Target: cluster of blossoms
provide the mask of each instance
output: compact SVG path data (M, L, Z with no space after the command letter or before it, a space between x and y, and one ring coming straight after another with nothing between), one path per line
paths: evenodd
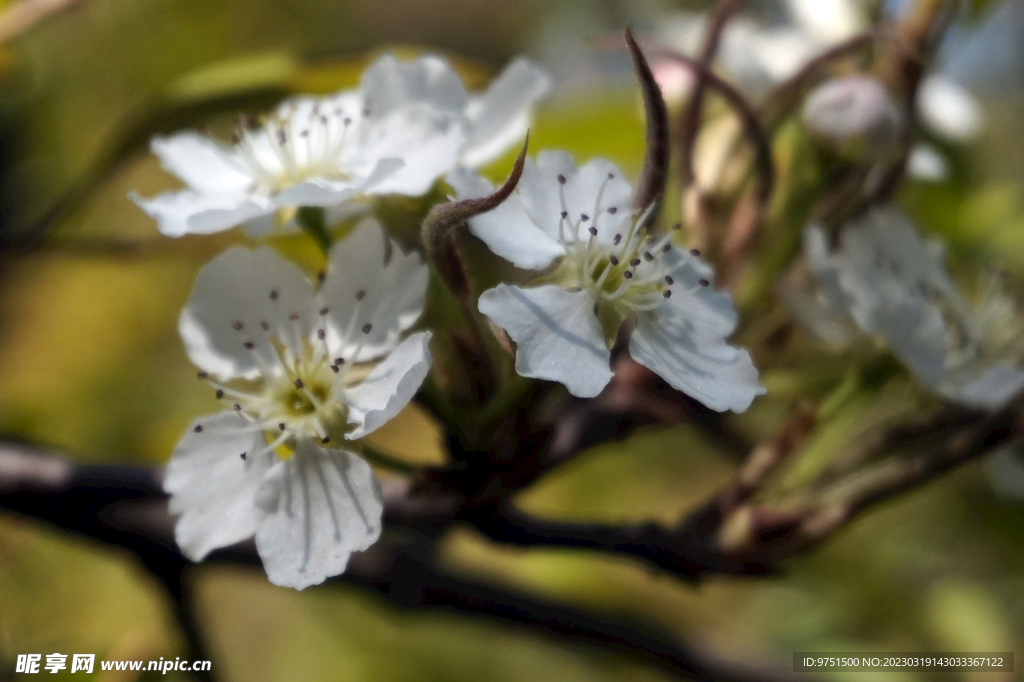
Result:
M429 270L418 254L404 252L371 216L329 250L327 270L315 281L268 247L230 249L202 268L178 326L189 356L226 410L194 421L173 454L165 479L171 511L179 516L175 535L184 554L197 562L213 550L253 537L271 582L301 589L344 571L351 553L365 549L379 538L383 506L381 488L369 465L359 455L359 441L398 413L416 393L430 368L429 330L407 334L422 316ZM168 236L211 233L241 224L253 237L290 224L296 208L319 207L344 214L351 201L386 194L421 195L455 165L481 165L503 152L525 133L533 105L549 88L548 76L524 59L512 63L481 96L469 95L457 75L438 57L425 57L405 64L385 55L366 71L359 89L321 98L304 97L286 101L257 125L241 122L230 147L194 131L153 139L152 148L166 168L184 181L188 188L149 199L134 198Z
M300 589L345 571L351 553L368 548L381 535L383 497L361 440L406 407L431 369L431 330L416 330L425 305L429 270L416 250L403 250L374 216L365 217L337 243L331 238L330 217L372 214L374 196L423 196L443 177L454 191L451 209L492 252L520 269L515 283L499 283L462 308L514 344L515 370L524 377L558 382L577 398L597 397L613 378L612 351L618 349L711 410L742 412L764 391L749 353L728 343L739 319L728 294L715 288L713 270L698 251L681 245L678 228L659 228L653 217L662 188L635 191L614 163L596 158L578 166L566 152L545 151L517 166L516 181L499 191L472 169L494 159L525 134L533 106L550 87L548 76L525 60L514 61L482 95L470 95L445 62L433 56L403 63L387 55L368 68L357 90L288 100L257 124L241 121L230 146L192 131L153 139L152 150L188 187L138 202L168 236L210 233L241 225L253 237L298 225L312 232L327 255L328 269L314 279L267 247L229 249L202 269L178 326L189 356L225 410L194 421L174 452L164 483L178 519L176 538L186 556L199 561L214 549L253 537L271 582ZM896 210L882 207L842 227L832 248L823 227L805 229L806 252L818 284L818 328L853 329L882 339L927 388L970 408L996 408L1024 389L1024 372L1016 363L1016 339L1002 331L1012 306L994 293L978 308L970 306L944 270L942 246L920 238L913 225ZM817 138L852 158L885 164L906 134L906 118L881 84L861 75L828 82L806 99L802 118ZM627 34L648 100L658 88L632 37ZM430 217L423 224L428 255L435 244Z
M358 442L400 411L413 397L430 369L430 331L413 332L425 304L428 269L418 254L401 250L374 217L366 217L347 237L329 247L327 270L315 281L268 247L230 249L203 267L178 325L189 356L226 410L194 421L174 452L164 483L178 518L176 538L186 556L198 561L217 548L253 537L271 582L301 589L344 571L351 553L368 548L380 535L383 504L380 487ZM516 191L496 209L470 219L469 228L499 256L536 275L525 287L501 284L479 296L479 311L516 341L516 370L523 376L560 382L575 396L594 397L611 381L611 350L625 327L633 358L711 409L742 411L763 391L748 353L726 343L738 320L728 294L714 289L712 271L696 251L678 246L672 229L659 234L646 224L652 212L633 209L633 190L613 163L596 158L577 169L568 153L544 152L526 164ZM524 60L515 61L482 95L472 96L443 61L429 56L407 64L384 56L366 71L359 89L321 98L304 97L285 102L257 125L241 122L230 146L191 131L154 139L151 147L166 168L185 181L187 188L150 199L133 198L166 235L204 234L242 225L252 237L295 224L296 211L313 207L344 215L354 203L385 194L422 195L444 174L460 200L493 194L493 187L470 169L495 157L524 135L532 106L550 88L546 75Z

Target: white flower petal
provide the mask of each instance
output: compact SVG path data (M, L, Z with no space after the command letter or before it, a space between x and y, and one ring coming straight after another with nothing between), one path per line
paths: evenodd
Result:
M277 216L272 212L247 220L242 224L242 228L250 239L256 239L267 236L273 231L277 224Z
M730 346L716 330L702 328L700 323L688 317L685 305L662 305L654 315L638 313L635 328L630 338L630 353L635 360L652 370L675 388L698 400L712 410L741 412L747 409L755 397L765 393L765 389L758 383L756 370L747 351Z
M616 165L604 159L594 158L568 176L565 188L566 205L570 220L577 221L583 213L591 219L585 222L581 232L588 225L593 224L599 231L599 236L604 243L610 243L614 234L618 233L624 236L631 222L633 190ZM608 208L613 208L617 211L613 214L608 213Z
M544 269L556 258L565 254L565 250L557 240L538 227L526 210L522 192L514 192L509 198L494 209L469 220L470 231L484 242L497 255L524 269ZM459 199L478 198L494 193L494 186L469 169L459 168L448 175L445 181L455 189ZM527 167L532 167L532 162L527 158Z
M219 145L208 137L192 131L187 131L168 136L157 136L151 139L151 151L158 156L163 167L181 179L191 188L199 191L226 194L245 192L253 184L253 178L232 161L230 154Z
M364 141L360 154L368 158L400 157L404 165L378 182L366 188L373 195L396 194L419 196L428 191L437 179L456 166L460 150L464 144L466 133L461 118L423 105L414 105L398 110L375 124Z
M298 589L321 583L327 578L344 572L351 553L367 549L380 536L383 501L380 486L369 466L359 457L346 451L320 448L307 440L300 440L293 457L277 463L268 474L256 498L257 519L256 544L269 579L273 584Z
M896 357L900 359L923 385L934 388L942 379L946 372L946 322L938 307L915 296L907 296L906 292L889 288L880 295L882 305L872 305L866 309L857 302L856 311L866 324L858 323L864 330L881 337Z
M1019 368L1003 363L990 366L974 366L953 372L935 388L940 394L952 401L964 406L975 409L994 410L1001 408L1012 398L1024 390L1024 373Z
M405 163L399 158L384 158L377 161L366 177L349 181L334 181L321 178L311 179L291 186L282 190L273 199L274 205L278 207L307 206L325 207L336 205L366 191L379 189L381 185L403 169Z
M282 259L271 248L263 247L253 251L237 247L226 251L206 265L197 276L192 294L179 320L179 330L190 358L199 369L225 378L238 377L256 378L260 372L252 354L257 353L264 358L275 358L276 354L268 340L269 335L274 335L282 342L294 348L301 348L301 343L295 337L296 326L302 334L308 334L314 319L310 282L299 270ZM292 312L300 315L295 323L288 318ZM245 348L246 342L253 342L253 351Z
M593 312L594 300L587 292L568 292L557 286L549 285L527 289L502 284L480 295L478 308L496 325L506 330L517 344L516 371L523 376L561 382L576 397L592 397L598 395L613 377L609 367L610 357L599 322Z
M157 220L159 229L165 236L178 237L187 234L209 234L225 230L249 220L266 214L273 210L265 198L247 194L221 194L199 193L189 189L178 192L165 193L149 199L142 198L131 192L128 197L151 217Z
M461 161L465 165L475 167L481 166L495 159L513 144L522 141L528 128L532 109L536 102L548 92L551 86L551 80L545 72L528 60L520 58L511 63L492 83L484 94L470 100L467 110L471 131L467 146L463 149Z
M378 365L362 383L345 391L343 399L349 407L349 422L356 427L345 436L350 439L356 439L374 431L398 413L415 395L427 374L432 360L428 346L431 336L431 332L419 332L408 337Z
M357 345L362 345L357 360L361 362L380 356L397 345L400 333L411 327L421 316L425 301L429 270L416 252L405 253L392 241L390 247L390 258L385 265L388 239L377 220L371 218L362 221L353 232L332 248L327 276L320 289L320 298L328 309L327 320L327 342L334 355L348 358ZM362 331L363 325L370 323L371 329L366 335Z
M945 157L933 146L926 143L917 143L912 148L907 163L907 171L910 176L918 180L926 182L940 182L946 180L950 173L949 164Z
M830 43L846 39L864 28L866 22L863 12L864 4L851 0L786 0L786 5L791 16L808 35L813 36L821 43Z
M670 298L665 305L681 309L688 319L699 326L706 333L713 333L725 338L735 330L738 322L738 316L728 292L716 290L712 284L708 286L700 286L701 279L713 284L714 278L713 269L698 256L684 250L674 248L661 256L661 268L672 273L675 282L680 285L676 290L680 295ZM648 265L643 262L636 270L638 276L643 276Z
M551 150L543 150L537 154L536 162L528 158L525 163L523 173L515 192L521 196L525 209L531 220L551 238L557 241L559 234L559 227L561 210L559 176L567 178L575 174L576 169L571 155L567 152Z
M975 97L962 86L946 76L939 74L933 74L924 78L918 91L917 110L923 122L938 134L948 139L959 142L966 142L977 136L982 128L984 115L981 107Z
M424 103L440 111L461 114L467 106L468 98L465 88L458 77L443 60L435 56L425 56L411 62L401 63L393 55L384 55L366 70L362 78L361 89L371 118L382 119L395 110L411 104Z
M276 460L271 452L258 458L253 455L266 445L262 432L246 428L245 422L230 411L194 420L176 447L165 473L164 490L171 495L169 506L171 513L179 517L175 527L176 540L183 553L193 561L200 561L212 550L239 542L252 536L256 529L254 499L265 474ZM249 455L243 461L241 453Z

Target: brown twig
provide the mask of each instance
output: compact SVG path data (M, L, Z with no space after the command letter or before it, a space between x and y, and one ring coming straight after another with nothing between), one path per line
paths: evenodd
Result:
M710 71L720 42L721 36L729 20L744 3L744 0L722 0L715 7L709 17L702 47L697 62L703 69L697 73L686 106L680 114L676 128L678 139L677 145L680 150L679 180L681 188L688 188L695 180L694 162L695 144L700 125L704 102L704 94L708 81L704 74Z
M671 50L659 49L654 52L661 58L673 61L689 69L699 76L705 79L707 86L718 92L734 110L742 124L745 135L755 149L757 173L757 182L755 194L760 202L766 203L774 187L775 175L770 142L759 120L757 113L743 95L731 85L704 66L698 61Z

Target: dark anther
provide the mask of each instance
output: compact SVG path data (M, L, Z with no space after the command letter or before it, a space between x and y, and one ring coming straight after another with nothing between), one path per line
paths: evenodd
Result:
M241 460L245 461L246 459L247 454L246 452L242 452L240 455Z
M364 298L366 294L365 290L358 290L355 296L357 301L360 301Z
M566 183L566 179L564 175L558 174L557 177L558 182L563 185Z
M302 389L304 386L304 384L301 378L296 378L294 382L295 387L298 389Z
M693 248L694 249L690 249L690 254L694 256L700 256L700 250Z
M284 423L279 423L278 426L281 432L285 431L286 427L286 424Z
M610 261L611 265L616 266L619 264L619 260L615 255L611 255L610 257Z
M607 176L608 179L611 180L615 177L613 173L608 173Z
M678 222L673 225L671 229L674 231L679 230L682 228L682 222Z
M608 214L613 214L617 213L617 207L613 206L607 209Z
M598 232L596 228L592 226L588 228L588 232L593 236L596 236Z
M241 408L240 404L235 403L232 408L236 411L241 411L242 408Z
M318 272L317 277L318 283L322 284L325 281L326 277L326 273L324 272Z
M317 332L317 336L319 340L324 340L326 335L324 329L318 329Z
M290 321L297 321L299 318L299 314L296 312L290 312L288 316Z
M339 372L339 368L337 365L333 364L329 366L334 373L338 373Z
M566 219L568 215L569 214L565 211L561 211L563 212L560 212L560 216L562 219Z
M271 290L269 296L271 300L277 300L279 294L277 290Z
M193 430L195 433L199 433L203 431L203 429L202 425L196 425Z
M208 376L207 372L201 371L197 373L197 378L202 379L206 379Z
M325 436L321 441L322 444L325 444L329 442L330 441L330 437L329 436Z
M352 121L352 119L348 117L347 117L343 120L343 124L346 126L350 125Z
M341 365L345 363L345 359L341 357L339 357L334 359L335 364L340 365Z
M329 310L327 307L324 307L320 309L319 313L322 317L328 314Z
M650 262L654 260L654 257L649 251L645 251L643 255L644 259Z
M580 217L582 222L585 222L589 220L589 216L586 214L581 214Z
M236 321L232 323L232 326L234 330L239 331L244 328L244 324L240 321Z
M664 253L668 253L671 249L672 248L671 244L667 243L663 245L662 250Z
M254 343L251 341L247 341L243 343L243 346L248 350L253 350L254 348Z
M698 282L699 286L705 287L709 286L710 282L706 279L701 278Z
M627 270L623 274L624 278L627 279L631 279L633 278L633 274L632 272Z
M670 275L666 275L665 277L665 281L668 285L672 285L674 284L674 280Z
M261 321L260 324L261 328L265 331L269 331L269 324L265 321Z
M616 234L613 239L613 245L617 246L621 241L622 237L621 234Z
M666 289L663 293L664 298L668 299L669 298L670 298L672 293L670 289Z
M222 399L224 395L224 391L221 389L217 389L216 394L215 393L217 400Z
M635 258L629 262L632 267L635 267L639 266L641 262L641 258Z
M364 325L363 324L362 331L364 334L369 334L372 329L372 324L368 323Z

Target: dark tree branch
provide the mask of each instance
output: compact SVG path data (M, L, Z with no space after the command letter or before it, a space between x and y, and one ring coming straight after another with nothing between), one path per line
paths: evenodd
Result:
M671 635L628 615L588 613L440 573L423 556L429 554L414 542L403 547L384 541L367 551L353 556L348 572L331 580L330 584L348 584L369 590L398 607L444 610L517 626L575 645L623 655L685 679L734 681L794 679L787 675L765 673L702 658L682 648ZM79 466L29 447L0 444L0 508L133 552L149 570L160 576L181 575L181 569L191 565L177 551L173 537L173 517L168 513L166 496L160 488L160 471L123 466ZM207 562L259 566L260 560L251 541L213 552ZM417 516L425 510L407 498L408 488L400 485L387 488L386 503L394 520ZM189 618L184 626L190 642L196 634L194 621ZM208 661L206 653L189 654ZM426 513L437 513L435 508L427 504Z

